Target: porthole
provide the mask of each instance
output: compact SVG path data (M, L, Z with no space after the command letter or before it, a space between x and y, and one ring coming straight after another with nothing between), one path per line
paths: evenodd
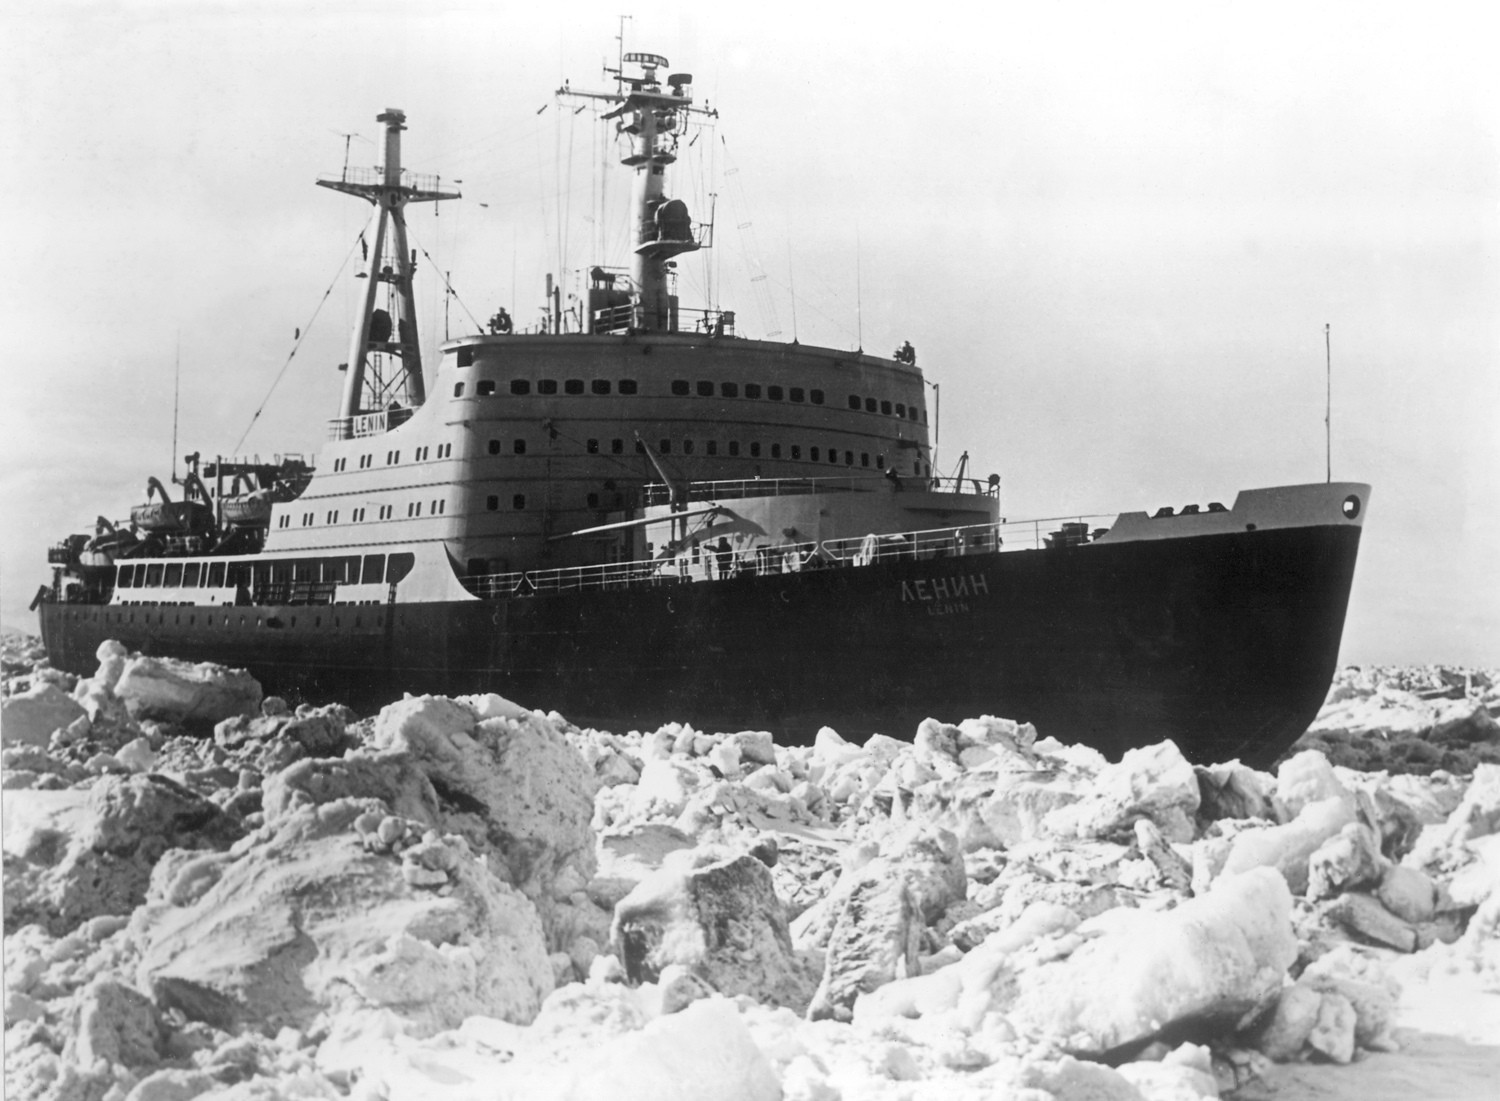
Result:
M1362 506L1360 498L1357 495L1351 494L1346 497L1342 503L1342 511L1346 519L1353 520L1357 518L1360 514Z

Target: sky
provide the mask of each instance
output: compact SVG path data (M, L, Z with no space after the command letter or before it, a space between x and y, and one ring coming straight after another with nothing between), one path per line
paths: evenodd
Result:
M713 212L716 246L684 269L682 294L737 310L740 334L886 353L909 339L941 405L939 467L1002 475L1003 513L1012 519L1227 502L1242 488L1324 480L1330 345L1332 476L1374 485L1340 658L1348 663L1500 663L1500 86L1480 5L1001 4L630 6L624 48L664 54L719 114L668 184L701 221ZM623 261L625 179L592 112L558 104L557 87L602 88L625 6L572 3L546 11L470 3L0 3L7 62L0 76L0 230L6 346L0 434L0 622L35 630L26 604L48 576L46 546L143 500L146 478L171 471L175 388L181 453L314 453L336 408L356 286L347 260L369 208L312 182L381 160L376 115L389 106L406 111L405 166L455 183L465 198L411 215L424 345L471 331L502 304L524 325L536 316L546 274ZM450 272L457 297L444 302L436 271Z

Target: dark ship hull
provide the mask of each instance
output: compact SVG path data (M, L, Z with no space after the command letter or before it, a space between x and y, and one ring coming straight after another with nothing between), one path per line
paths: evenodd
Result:
M872 564L711 582L468 601L380 605L194 606L41 604L42 632L55 665L83 675L93 671L98 643L112 637L141 652L248 667L269 691L313 702L344 701L369 709L411 693L500 693L523 704L555 708L574 722L622 731L679 720L707 729L765 728L790 741L807 741L825 724L852 738L876 731L907 738L928 715L950 721L988 713L1035 723L1041 735L1088 743L1113 758L1129 747L1171 738L1194 761L1240 760L1266 766L1304 732L1321 705L1335 667L1360 535L1358 525L1310 526Z

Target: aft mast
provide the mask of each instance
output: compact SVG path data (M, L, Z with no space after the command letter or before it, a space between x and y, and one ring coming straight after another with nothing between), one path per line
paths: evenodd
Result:
M633 289L627 325L612 308L617 300L605 285L593 288L587 324L588 331L609 332L626 328L641 332L670 332L678 329L676 296L670 293L671 257L703 247L696 237L686 203L665 197L664 168L675 161L679 135L690 112L712 116L717 112L693 106L690 74L672 73L665 78L669 91L663 91L656 72L669 66L667 58L649 53L624 53L621 68L614 71L618 88L615 92L574 91L566 83L556 94L606 101L617 105L602 118L620 120L617 131L630 137L630 149L620 162L634 169L632 208L636 229L631 274ZM623 64L639 65L641 76L626 76ZM609 279L596 269L595 282Z
M345 170L338 179L318 179L317 185L364 198L376 207L363 238L366 266L360 277L366 279L359 318L353 330L338 418L332 424L332 438L341 439L381 433L404 421L426 399L413 291L414 257L408 246L404 214L406 204L460 198L459 192L439 190L436 177L418 177L402 172L399 134L405 129L405 112L390 107L375 120L385 124L385 165L373 170ZM386 288L385 303L380 305L380 287Z

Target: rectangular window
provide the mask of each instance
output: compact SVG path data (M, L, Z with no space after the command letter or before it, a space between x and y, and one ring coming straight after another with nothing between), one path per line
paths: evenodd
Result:
M171 588L180 587L182 584L183 572L183 563L173 563L167 565L165 572L164 586Z
M513 441L513 453L518 455L526 453L526 440L519 438Z
M490 439L488 442L488 453L493 455L501 453L501 441L497 439Z
M792 387L789 391L789 397L792 402L802 403L805 399L805 392L803 388L797 387Z
M659 441L659 454L670 454L671 450L671 440L664 438Z
M600 449L599 446L599 439L590 439L586 440L586 452L589 454L598 454Z
M718 446L716 440L708 440L706 443L706 451L709 456L716 456L718 453Z
M599 505L599 494L596 492L589 492L586 497L587 507L591 509L597 509Z
M489 396L495 394L496 385L493 380L483 380L478 383L477 388L477 392L479 396Z
M782 456L782 447L780 443L773 443L771 446L770 457L774 459L780 459Z
M904 419L906 415L906 406L902 403L897 403L895 406L895 415Z
M199 586L203 563L193 562L185 564L183 579L182 583L184 587L194 588Z
M465 382L459 382L454 385L453 394L454 398L462 397L465 389Z
M740 452L740 445L739 441L729 441L728 446L728 452L730 456L739 456Z
M693 454L694 450L694 441L690 439L685 439L682 444L682 450L685 455Z
M767 396L769 400L779 401L783 400L784 392L782 386L772 385L767 387Z
M558 391L558 382L554 379L543 378L537 381L537 390L539 394L546 395L555 395Z
M884 469L885 465L884 455L880 454L877 454L876 459L876 465L877 469Z
M754 383L747 383L744 388L745 392L745 397L749 399L759 399L762 395L762 388L760 384Z
M880 412L885 415L890 415L892 412L892 403L887 400L882 400L880 403Z
M611 453L617 455L623 453L624 447L624 439L616 438L611 440Z
M564 390L567 395L579 395L583 394L585 389L583 380L579 379L567 379L564 384Z
M456 359L456 363L457 367L462 368L468 367L472 365L474 358L474 351L472 347L458 348Z
M117 586L123 588L133 587L134 583L134 575L136 567L132 564L125 564L120 566L117 575Z
M852 451L845 450L845 465L852 466L854 461L854 455Z
M496 495L488 495L486 499L486 509L489 511L497 511L499 507L499 497Z
M163 571L164 567L160 564L148 564L146 568L146 587L160 587L162 583Z
M591 382L591 390L594 395L607 395L611 393L611 382L606 379L593 379Z
M750 457L760 458L761 453L761 445L759 441L752 441L749 446Z
M865 467L870 467L870 457L869 453L861 453L861 465Z
M877 412L878 408L878 403L876 399L871 397L865 399L864 403L865 411L873 413Z
M380 554L364 555L360 581L364 584L379 583L383 578L385 570L385 554Z
M799 460L802 458L800 445L791 445L791 458L794 460Z
M720 387L721 397L732 398L738 397L739 391L738 383L733 382L723 382Z
M714 392L714 382L705 380L699 380L696 384L696 391L698 396L707 397L713 396Z
M208 579L207 583L209 587L222 587L225 583L226 563L219 562L210 564L208 572Z
M524 494L516 494L513 498L513 510L524 510L526 507L526 498Z
M862 406L862 402L859 396L852 394L848 396L848 407L853 410L859 410Z
M918 407L914 405L908 407L907 419L913 421L918 420Z
M816 446L810 447L809 455L810 461L816 462L820 460L820 449Z
M635 395L638 391L638 384L636 380L632 379L620 379L618 385L618 392L622 395Z
M531 389L531 384L529 379L512 379L509 385L511 395L522 396L529 394Z
M838 452L836 448L829 447L828 452L828 462L831 464L838 464Z
M819 389L813 389L808 393L812 404L819 405L824 404L824 392Z
M689 396L691 393L691 387L688 380L673 380L671 384L671 393L675 396Z

